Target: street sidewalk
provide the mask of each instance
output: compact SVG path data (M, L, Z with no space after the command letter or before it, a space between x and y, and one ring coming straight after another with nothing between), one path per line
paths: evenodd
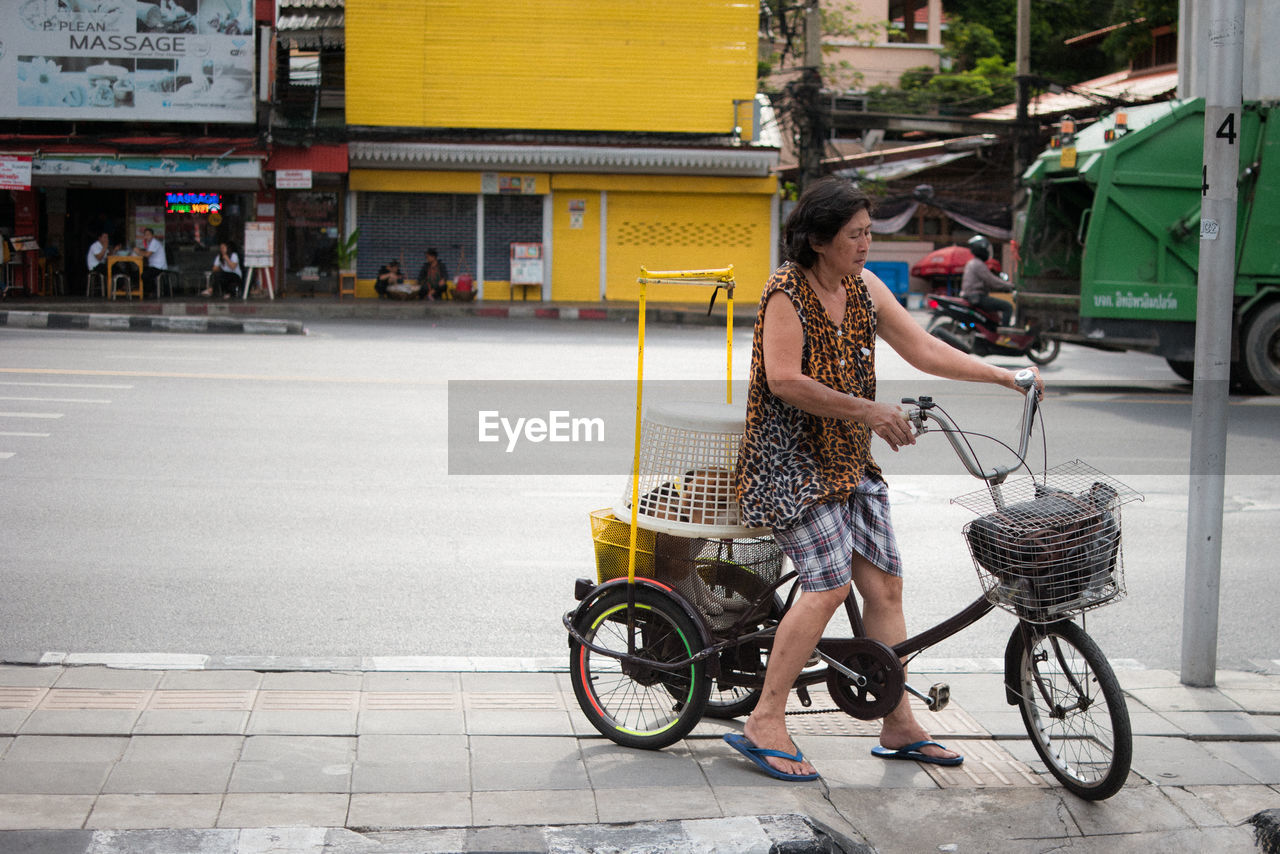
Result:
M849 852L1234 851L1280 850L1274 839L1258 848L1251 816L1270 834L1280 825L1280 662L1268 673L1220 672L1216 689L1182 687L1176 673L1119 663L1135 734L1134 772L1122 792L1102 803L1086 803L1060 789L1036 757L1015 708L1005 705L996 661L918 660L913 666L915 685L949 681L954 701L940 714L920 713L938 739L964 752L967 762L957 770L872 758L876 727L834 711L829 696L815 690L813 708L789 719L797 743L824 775L819 782L789 785L763 775L719 739L741 723L705 720L685 741L658 753L621 748L594 731L578 709L564 661L445 658L302 660L168 656L10 655L0 667L0 852L378 852L528 851Z
M305 323L316 319L431 320L446 318L501 318L559 320L636 321L639 309L634 301L619 302L457 301L432 302L387 300L341 300L331 297L215 301L174 299L157 301L93 300L72 297L53 300L16 299L0 302L0 327L79 329L98 331L239 332L254 334L306 334ZM726 301L722 296L709 313L706 303L695 304L652 301L647 303L647 320L654 322L723 326L726 321ZM758 305L755 299L734 301L734 324L751 326Z

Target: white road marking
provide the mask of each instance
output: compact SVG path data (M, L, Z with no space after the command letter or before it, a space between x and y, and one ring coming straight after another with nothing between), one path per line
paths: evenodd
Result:
M0 386L40 387L63 388L117 389L134 389L132 384L74 383L34 382L10 381L0 381Z
M0 412L0 417L23 418L54 419L58 419L63 417L65 413L50 413L28 412Z
M14 401L39 402L70 403L111 404L112 400L102 399L58 398L34 397L7 396L0 396L0 400Z

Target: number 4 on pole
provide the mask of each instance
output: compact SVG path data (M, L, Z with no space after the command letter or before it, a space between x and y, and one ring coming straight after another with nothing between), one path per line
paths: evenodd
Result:
M1226 139L1229 145L1234 145L1237 137L1235 113L1229 112L1217 130L1215 136L1220 139Z

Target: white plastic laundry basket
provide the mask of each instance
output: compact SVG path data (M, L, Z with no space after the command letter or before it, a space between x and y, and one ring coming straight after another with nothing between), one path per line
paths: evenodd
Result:
M758 537L769 534L769 529L744 527L736 496L734 472L744 430L745 406L699 402L647 406L642 416L638 468L639 495L637 523L640 528L678 536L712 538ZM614 515L623 521L631 519L632 484L630 480Z

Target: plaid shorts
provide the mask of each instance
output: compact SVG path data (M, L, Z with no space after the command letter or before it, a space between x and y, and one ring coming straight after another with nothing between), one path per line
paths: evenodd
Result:
M784 530L774 529L774 539L795 565L802 590L815 592L836 589L850 582L852 577L852 558L855 551L884 572L899 577L903 575L901 561L890 517L887 485L879 480L865 477L847 501L834 501L816 504L806 509L794 525Z

